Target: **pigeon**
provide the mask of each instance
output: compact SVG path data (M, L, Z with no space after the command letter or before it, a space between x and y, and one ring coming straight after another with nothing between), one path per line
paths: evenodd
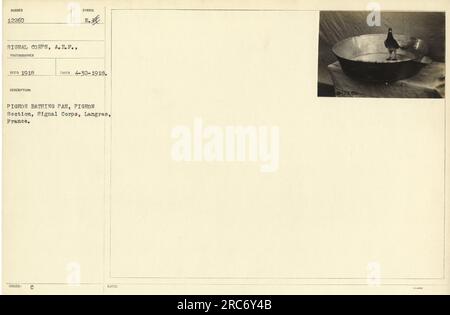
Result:
M394 38L392 32L392 28L389 28L386 40L384 42L385 46L388 50L389 54L389 58L388 56L387 60L397 60L396 50L399 48L400 48L400 46L396 40Z

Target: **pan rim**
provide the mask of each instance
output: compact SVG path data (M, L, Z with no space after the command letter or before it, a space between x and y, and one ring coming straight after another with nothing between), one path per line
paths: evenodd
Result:
M356 38L383 37L387 35L383 33L374 33L372 34L364 34L353 36L348 37L341 40L334 44L331 49L334 55L338 58L347 60L352 62L356 62L369 64L395 64L408 62L416 60L421 58L420 54L413 54L415 58L408 59L404 60L388 61L369 61L353 60L337 52L336 48ZM406 40L411 39L422 42L426 48L426 43L422 39L412 36L405 34L396 34L395 37L397 38L401 38L401 40Z

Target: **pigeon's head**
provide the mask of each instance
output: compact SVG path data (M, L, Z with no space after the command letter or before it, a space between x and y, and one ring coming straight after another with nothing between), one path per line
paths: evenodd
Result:
M392 28L389 28L388 31L390 33L392 33Z

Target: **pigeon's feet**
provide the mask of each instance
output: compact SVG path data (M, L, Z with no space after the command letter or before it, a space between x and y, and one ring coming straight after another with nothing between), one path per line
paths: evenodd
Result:
M393 56L392 60L394 61L398 60L397 57L397 50L394 50L393 52Z

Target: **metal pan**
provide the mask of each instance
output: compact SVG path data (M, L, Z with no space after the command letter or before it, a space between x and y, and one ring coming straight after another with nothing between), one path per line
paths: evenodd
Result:
M424 65L431 63L431 59L425 56L428 51L427 45L423 40L405 35L394 34L394 36L401 48L397 49L397 60L387 60L389 55L387 50L384 45L386 34L368 34L347 38L337 43L331 48L339 62L344 73L351 77L364 81L379 82L391 82L410 77L418 73Z

